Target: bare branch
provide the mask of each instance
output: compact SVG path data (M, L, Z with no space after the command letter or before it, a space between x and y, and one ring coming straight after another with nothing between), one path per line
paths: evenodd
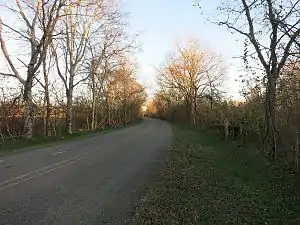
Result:
M26 24L29 29L32 29L32 27L24 12L19 0L16 0L16 3L19 9L19 12Z
M7 60L10 67L13 72L15 77L23 84L25 84L25 80L20 76L17 70L14 66L11 60L7 50L6 47L5 42L2 36L2 20L0 15L0 42L2 51L6 59Z
M14 32L18 34L22 37L28 40L30 40L30 38L22 33L22 32L19 31L4 23L1 24Z

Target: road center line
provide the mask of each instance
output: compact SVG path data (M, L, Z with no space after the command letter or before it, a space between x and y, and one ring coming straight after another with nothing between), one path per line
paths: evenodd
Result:
M74 157L68 160L66 160L50 165L34 171L27 173L21 175L14 178L9 179L4 181L0 183L0 191L1 191L9 187L15 186L16 185L22 183L49 173L64 166L80 161L97 152L99 150L83 154L79 156Z
M66 152L67 151L60 151L58 152L52 153L52 155L56 156L62 154Z
M64 160L60 162L53 164L31 172L26 173L10 179L0 182L0 191L4 190L5 189L25 182L41 176L49 173L64 166L78 162L99 151L101 149L97 149L97 150L77 156L74 157L68 160ZM148 132L150 130L148 129L145 130L139 133L140 134L129 139L125 139L122 143L124 144L132 141L138 137L136 136L141 136ZM57 152L52 154L52 155L65 153L64 152L66 151L61 151Z

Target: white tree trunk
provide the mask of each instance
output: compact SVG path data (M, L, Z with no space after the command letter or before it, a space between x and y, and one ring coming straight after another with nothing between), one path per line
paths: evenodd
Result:
M23 134L24 138L29 139L31 139L33 136L33 127L34 113L34 109L32 96L32 92L31 88L25 91L24 92L25 108L24 125L24 129Z
M23 131L23 137L27 139L31 139L33 136L33 132L34 112L34 107L32 93L33 78L34 74L33 69L34 69L32 65L31 67L28 68L27 77L27 79L24 86L24 91L23 96L25 104L24 126Z

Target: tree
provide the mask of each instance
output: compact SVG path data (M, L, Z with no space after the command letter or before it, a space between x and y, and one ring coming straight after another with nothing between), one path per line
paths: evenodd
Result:
M112 74L112 78L109 83L107 89L107 103L109 106L109 110L113 110L115 121L115 123L123 123L125 124L136 119L139 115L142 105L145 101L146 97L145 91L141 84L137 82L135 77L136 71L130 60L126 58L120 57L119 62L117 68L113 70Z
M23 92L23 97L25 104L25 112L24 129L23 133L25 138L32 138L33 134L34 112L34 107L32 93L33 82L34 82L36 75L46 55L47 50L52 41L54 29L57 23L60 18L62 9L65 5L65 0L59 0L48 1L42 0L35 1L25 0L15 0L16 7L2 6L17 16L22 24L22 27L16 28L12 25L7 24L0 19L0 39L1 49L12 73L7 73L1 72L0 75L14 77L21 83L24 89ZM3 27L7 28L22 40L30 50L29 60L24 61L20 59L19 60L27 70L26 78L23 77L17 67L16 63L12 60L6 45L5 39L3 35Z
M118 7L115 7L110 10L102 20L102 25L97 31L97 35L90 42L88 48L90 53L91 59L89 65L89 84L91 91L92 98L91 127L93 129L95 129L97 125L97 110L96 110L98 102L97 100L104 93L110 78L112 75L111 71L118 66L116 62L116 58L121 54L125 54L131 52L135 49L134 40L131 40L127 33L125 31L127 24L124 20L124 16Z
M172 93L179 97L183 97L187 106L187 110L189 114L191 124L195 125L198 113L197 108L199 99L207 98L209 96L211 100L220 92L218 91L225 74L225 69L219 56L207 50L202 50L198 41L197 40L193 40L181 45L178 45L174 51L170 55L161 69L159 69L158 82L162 89L168 90L173 89Z
M87 80L89 75L79 70L83 68L84 58L87 53L87 48L94 26L102 26L96 22L101 19L104 1L103 0L97 1L87 1L77 0L72 2L69 6L64 9L66 15L63 20L61 25L65 33L56 43L56 45L53 49L55 56L58 74L63 82L65 88L67 100L66 123L66 132L71 135L72 129L73 112L72 108L73 102L73 96L74 88L83 81ZM59 52L64 61L63 66L59 62ZM76 75L84 75L83 77L79 77Z
M44 134L45 136L49 136L50 125L51 109L50 94L49 85L50 87L49 78L50 70L52 69L53 65L53 54L48 53L50 54L44 58L42 65L43 70L43 74L44 84L40 82L39 82L42 86L44 90ZM48 63L47 61L48 59Z
M247 47L244 58L254 58L258 59L264 72L265 98L265 132L264 143L265 153L272 158L277 156L277 133L278 133L276 117L276 107L277 83L282 70L288 59L298 53L294 51L299 40L300 30L300 1L280 0L238 0L240 1L226 0L218 8L222 16L224 16L224 20L219 18L217 19L219 25L225 26L229 29L245 37L250 44Z
M50 135L52 130L55 136L62 135L65 131L70 133L74 130L91 129L100 129L111 124L117 125L135 120L139 114L140 106L144 100L145 94L143 87L136 81L134 69L129 75L124 68L132 68L133 64L129 59L127 65L123 65L121 58L132 58L135 53L135 40L127 31L126 13L118 6L119 1L101 0L53 0L49 1L43 0L15 0L5 4L3 0L1 4L0 33L1 54L5 56L7 64L0 72L1 77L0 88L2 92L1 101L0 138L3 142L8 138L23 136L29 138L35 135ZM122 93L113 88L117 82ZM120 76L121 70L125 73ZM116 94L111 98L112 93Z

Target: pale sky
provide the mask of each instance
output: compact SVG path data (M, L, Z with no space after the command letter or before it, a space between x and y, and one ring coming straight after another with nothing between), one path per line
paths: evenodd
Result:
M233 36L226 28L218 26L207 20L214 15L216 7L221 0L202 0L202 10L193 6L193 0L124 0L125 10L130 13L130 20L131 28L139 34L139 41L143 50L138 56L139 69L139 73L138 77L141 82L151 89L148 91L153 94L155 87L155 68L159 66L163 61L165 56L172 48L176 42L191 38L199 38L204 46L215 52L222 54L225 62L231 65L228 70L228 79L225 86L228 90L228 96L239 97L240 82L235 82L240 73L237 67L242 65L241 60L233 59L233 57L243 55L243 40L237 41L238 36Z
M237 67L242 67L242 61L232 58L243 54L243 39L237 41L238 36L233 36L226 28L218 26L207 20L215 14L215 9L222 0L202 0L202 10L193 6L193 0L122 0L124 9L129 15L130 30L134 33L139 33L138 42L143 51L138 54L138 80L147 87L148 92L151 96L157 88L155 85L156 69L163 62L166 55L173 47L176 42L183 41L192 38L197 38L202 42L203 47L215 52L221 54L226 64L228 64L228 78L225 87L228 93L228 97L239 98L240 83L235 81L241 73ZM7 64L0 53L0 68ZM7 15L3 14L2 16L4 20L10 19ZM15 46L9 46L9 50L15 49Z

